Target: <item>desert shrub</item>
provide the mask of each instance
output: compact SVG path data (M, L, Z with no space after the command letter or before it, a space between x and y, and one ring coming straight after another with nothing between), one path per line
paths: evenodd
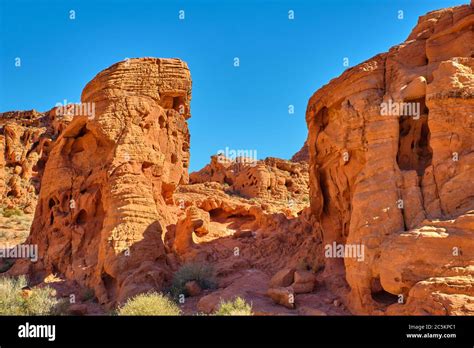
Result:
M4 259L0 260L0 273L2 273L8 271L13 265L15 261L12 259Z
M58 302L54 295L54 291L51 287L33 288L29 290L22 290L27 284L26 278L23 276L15 278L4 277L0 278L0 315L45 315L52 314Z
M159 293L153 292L151 293L140 294L128 300L123 306L118 309L118 315L147 316L176 316L181 314L181 310L179 308L171 299Z
M228 316L248 316L252 315L252 306L240 297L236 297L233 301L227 301L221 302L218 309L215 313L215 315Z
M69 300L69 299L62 298L58 300L58 302L50 314L53 315L62 316L66 316L70 315L69 310L71 304Z
M14 216L22 216L24 212L17 208L5 208L2 210L2 214L3 216L8 218Z
M215 279L214 270L211 266L207 264L195 263L189 263L185 264L174 274L170 291L173 298L178 298L180 294L188 295L185 288L185 284L190 281L196 281L202 289L211 289L216 288L217 284Z
M86 290L82 292L81 296L81 300L83 301L87 301L92 300L95 298L95 293L93 289L86 289Z

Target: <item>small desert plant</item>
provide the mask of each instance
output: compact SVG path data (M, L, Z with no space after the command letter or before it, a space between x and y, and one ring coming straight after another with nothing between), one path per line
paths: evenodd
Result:
M221 302L218 310L213 314L223 316L248 316L252 315L252 306L240 297L236 297L233 301L227 301Z
M51 287L36 288L25 290L22 289L28 284L24 275L17 278L12 278L6 277L0 278L0 315L45 315L52 314L58 302L54 295L54 291Z
M93 289L86 289L81 295L81 300L83 301L87 301L91 300L95 298L95 293Z
M8 218L14 216L22 216L23 214L23 213L20 209L16 208L5 208L2 210L2 214L3 216Z
M185 288L186 283L190 281L196 281L202 289L212 289L217 286L214 273L214 269L210 265L197 263L189 263L185 264L174 274L170 292L174 299L178 298L180 294L188 295Z
M69 310L69 308L71 304L69 300L70 299L61 298L63 299L59 299L58 302L50 314L53 315L62 316L66 316L70 315Z
M118 315L145 316L176 316L181 314L181 311L177 305L169 298L159 293L152 292L150 293L140 294L128 300L123 306L118 309Z
M0 260L0 273L2 273L8 271L13 265L15 261L12 259L2 259L4 260Z

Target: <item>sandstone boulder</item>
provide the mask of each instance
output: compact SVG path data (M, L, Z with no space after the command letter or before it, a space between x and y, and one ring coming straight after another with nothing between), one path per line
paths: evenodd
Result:
M295 269L291 268L286 268L279 271L271 278L269 286L270 288L279 287L287 287L291 285L293 283L295 274Z
M177 223L176 229L176 233L173 245L173 250L175 250L177 254L184 254L192 249L194 245L193 235L202 236L209 232L209 228L210 218L209 213L194 206L190 206L186 211L186 216Z
M295 296L292 288L290 287L274 287L269 289L268 288L267 294L275 303L279 304L288 308L291 309L295 308Z
M291 287L296 294L305 293L309 293L313 291L315 287L316 279L315 275L311 272L309 271L297 270L294 274L294 281L291 285Z

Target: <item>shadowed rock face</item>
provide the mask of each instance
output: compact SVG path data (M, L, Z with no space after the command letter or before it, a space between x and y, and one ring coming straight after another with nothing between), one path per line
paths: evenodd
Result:
M162 231L172 218L166 208L177 185L188 181L187 169L189 161L189 134L186 121L189 116L189 103L191 96L191 78L186 64L177 59L157 59L145 58L128 60L116 64L98 74L85 88L82 95L82 103L94 103L95 116L76 116L58 138L48 160L42 180L42 187L28 243L38 244L42 259L30 269L30 274L36 271L59 272L83 285L93 288L101 303L105 303L116 299L120 301L134 293L161 286L168 277Z
M355 313L377 313L382 304L374 299L381 295L403 295L409 298L409 304L391 306L391 312L407 312L407 306L423 308L419 312L437 314L460 313L459 305L450 306L449 294L456 293L456 289L444 283L443 289L437 287L438 282L430 278L429 285L418 283L432 277L463 275L464 287L458 287L458 296L469 296L472 303L472 293L463 290L473 286L474 218L469 211L474 209L474 165L474 77L473 73L474 65L474 9L470 6L461 6L429 13L421 17L418 24L405 42L347 71L316 92L309 100L306 117L309 131L308 140L310 159L310 191L312 212L321 222L325 245L335 242L348 245L363 245L365 249L364 261L358 261L354 258L326 259L326 270L328 275L345 268L345 277L351 289L348 303ZM418 108L420 113L384 115L382 108L391 103L401 103ZM436 233L420 232L412 228L433 225L432 219L454 220ZM420 296L420 287L428 288L430 294L439 288L445 294L444 307L432 305L433 296ZM459 247L468 258L453 255L453 247ZM473 313L473 307L465 306L465 313ZM410 293L416 287L416 301Z

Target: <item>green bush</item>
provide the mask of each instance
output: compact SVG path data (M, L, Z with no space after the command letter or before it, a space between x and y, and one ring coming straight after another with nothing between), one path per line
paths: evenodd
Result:
M216 288L217 284L214 273L214 269L210 265L197 263L189 263L184 265L174 274L171 287L171 294L174 298L178 298L180 294L188 295L185 288L185 284L190 281L196 281L202 289L212 289Z
M81 300L83 301L87 301L92 300L95 298L95 293L93 289L86 289L86 290L82 292L81 296Z
M0 315L47 315L53 313L58 302L54 295L54 291L51 287L33 288L30 290L22 290L27 284L26 278L23 276L16 278L12 278L4 277L0 278Z
M17 208L4 208L2 211L3 216L8 218L14 216L22 216L24 212Z
M233 301L229 301L221 302L218 310L213 314L224 316L248 316L252 315L252 306L240 297L236 297Z
M57 304L51 312L50 314L53 315L62 316L66 316L70 315L69 310L71 304L69 300L69 299L62 298L60 299L59 299Z
M14 262L14 260L12 259L2 259L4 260L0 260L0 273L6 272L7 271L13 266Z
M145 316L176 316L181 314L180 308L169 298L159 293L153 292L152 293L140 294L128 300L123 306L118 309L118 315Z

